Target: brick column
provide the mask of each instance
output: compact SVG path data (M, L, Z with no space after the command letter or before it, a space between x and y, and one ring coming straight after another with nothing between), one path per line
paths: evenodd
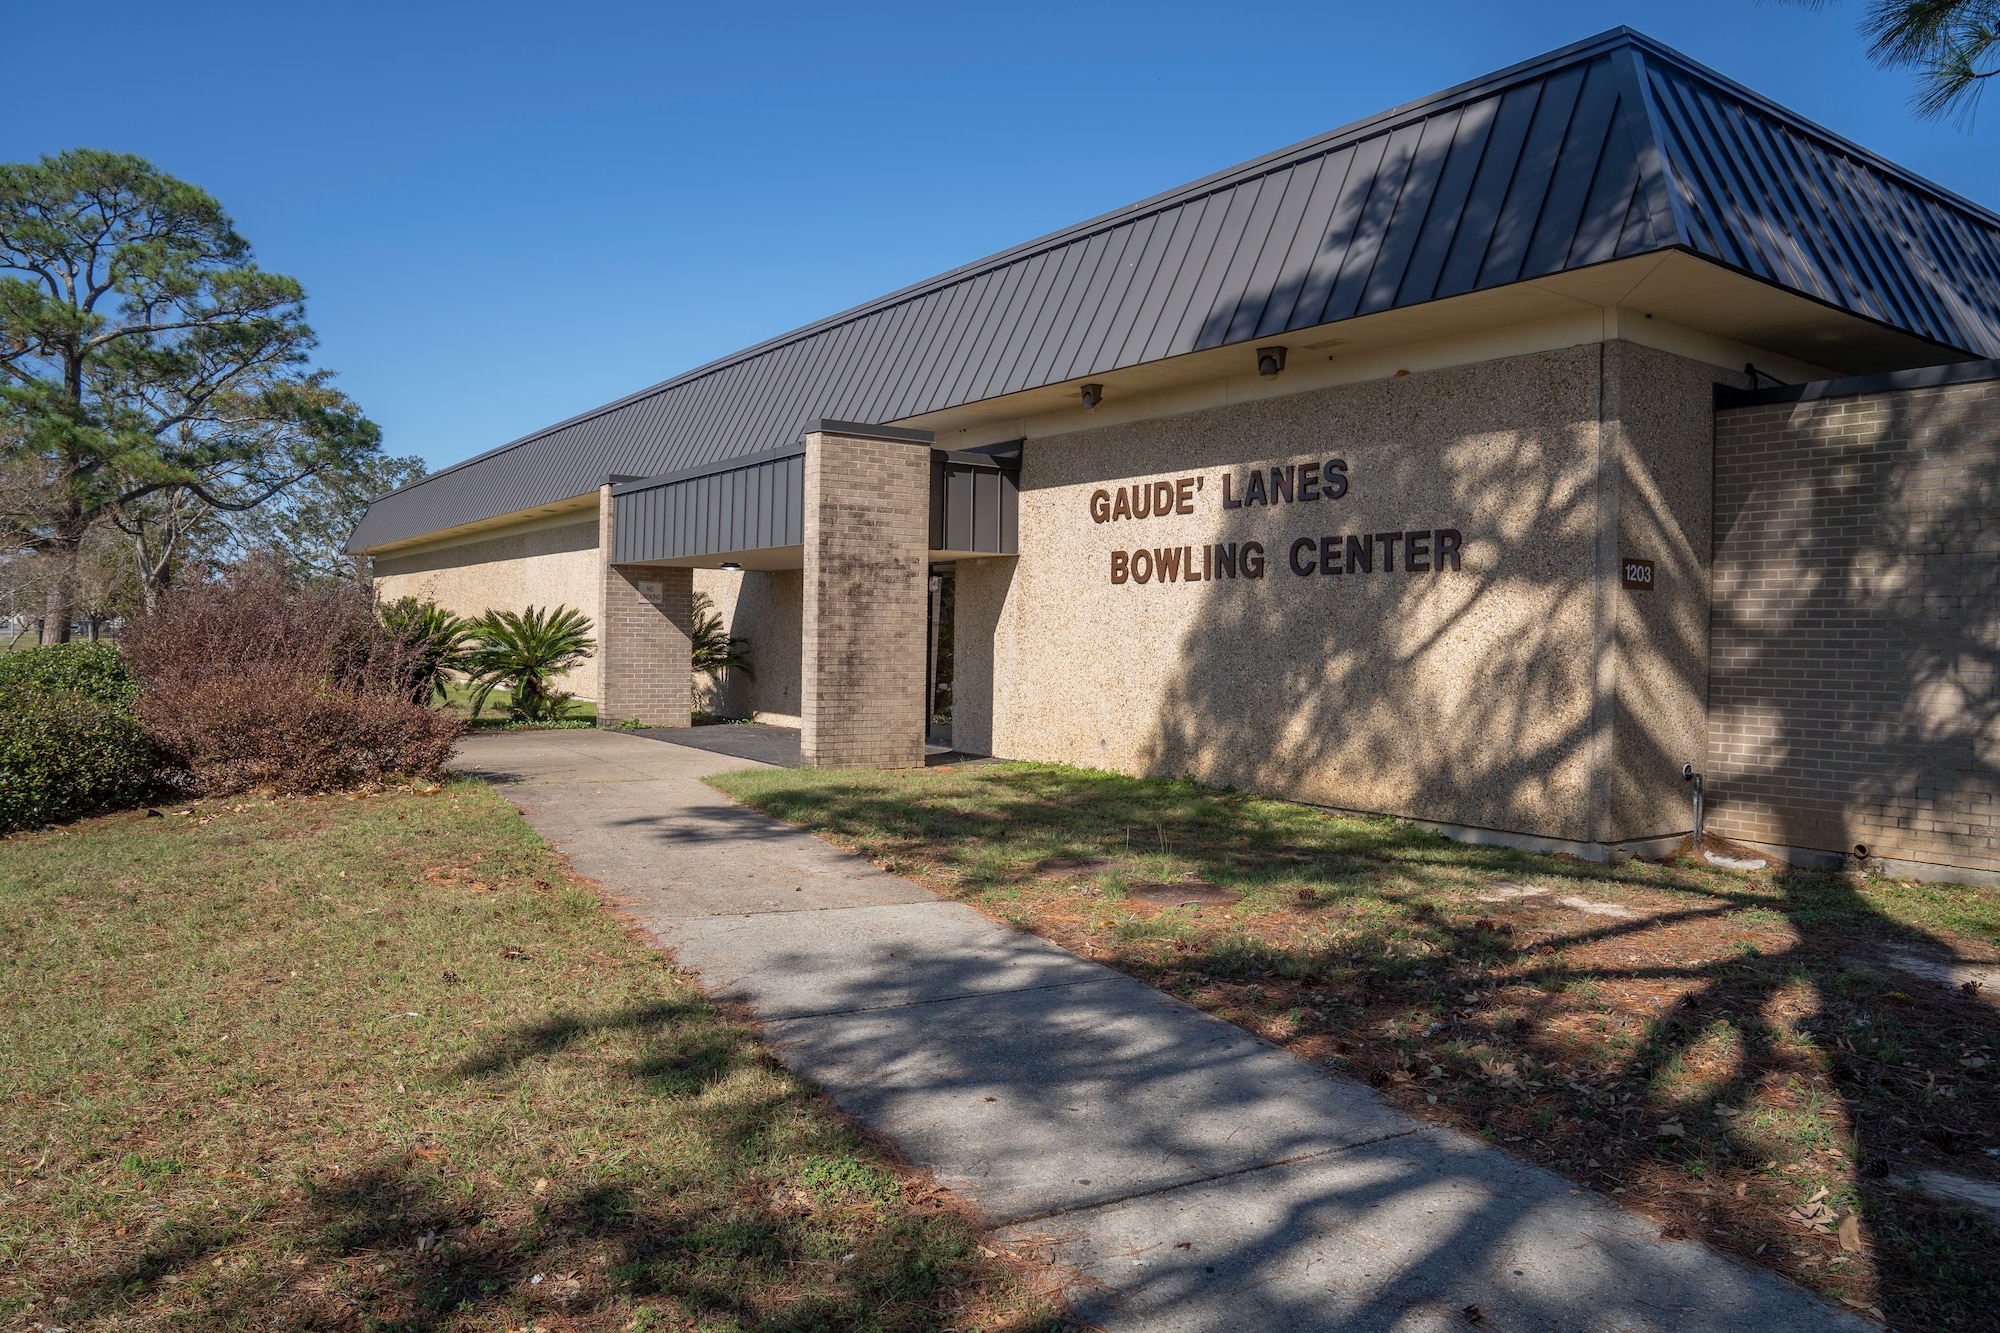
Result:
M930 447L929 434L823 421L805 440L801 763L809 767L921 767L924 756Z
M692 703L691 637L692 621L692 569L612 565L615 512L609 485L600 489L600 530L601 616L596 631L599 659L599 727L616 727L635 718L648 726L682 727L689 725Z

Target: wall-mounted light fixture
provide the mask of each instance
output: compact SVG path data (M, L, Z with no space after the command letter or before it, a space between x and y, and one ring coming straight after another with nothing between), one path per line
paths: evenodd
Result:
M1286 363L1286 348L1282 346L1270 346L1257 349L1257 372L1260 377L1269 378L1275 377L1283 371Z
M1087 411L1094 411L1103 402L1103 386L1099 382L1083 386L1081 392L1081 400L1083 408Z
M740 562L732 561L724 561L718 566L721 571L740 572L743 568Z

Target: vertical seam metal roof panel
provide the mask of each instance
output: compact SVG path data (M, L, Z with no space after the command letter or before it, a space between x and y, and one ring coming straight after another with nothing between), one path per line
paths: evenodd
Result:
M1168 275L1162 299L1134 363L1161 359L1175 353L1175 341L1190 309L1202 274L1213 258L1230 211L1236 206L1241 195L1234 189L1213 193L1202 201L1200 215L1195 220L1179 262Z
M372 504L349 541L356 551L579 496L611 473L663 474L789 444L818 416L888 421L1161 359L1658 249L1680 248L1965 355L2000 356L2000 218L1836 137L1642 35L1620 28L1003 252L770 340L438 472Z
M1483 289L1517 281L1554 176L1585 74L1584 68L1573 68L1554 73L1547 82L1532 117L1496 220L1476 286Z
M1287 175L1283 196L1248 277L1245 291L1237 304L1223 336L1224 344L1257 340L1259 330L1271 319L1272 306L1284 300L1284 290L1280 280L1291 257L1301 229L1305 224L1328 158L1323 155L1298 164Z
M1318 252L1302 286L1292 326L1307 327L1322 323L1322 314L1335 285L1390 138L1384 134L1355 145Z
M928 396L913 399L916 410L897 414L901 416L914 415L949 404L953 388L960 382L967 364L975 357L977 348L984 345L995 305L1003 299L1010 270L989 271L976 279L977 293L970 320L961 326L960 336L955 339L951 356L938 375L927 385L911 385L913 393L928 390Z
M1272 281L1273 291L1252 340L1268 338L1294 327L1299 300L1318 254L1353 161L1352 148L1322 155L1296 230L1284 252Z
M1284 212L1284 202L1291 194L1303 163L1267 175L1258 182L1258 192L1245 213L1241 237L1232 247L1222 267L1216 295L1206 315L1195 346L1205 348L1243 340L1251 335L1235 328L1238 312L1254 299L1258 306L1257 317L1269 292L1253 295L1251 284L1266 249L1273 242L1273 229Z
M941 383L932 405L939 406L970 399L969 386L990 369L987 364L989 351L1013 318L1021 283L1027 270L1026 263L1016 262L998 270L993 299L968 346L968 351L962 364L948 383Z
M1615 125L1618 91L1610 57L1591 62L1559 152L1552 180L1524 258L1522 276L1539 276L1563 269L1585 219L1585 207L1593 193ZM1625 210L1620 199L1620 222Z
M1157 261L1156 239L1163 221L1161 215L1152 215L1135 223L1128 237L1112 280L1068 368L1069 378L1078 378L1093 373L1101 363L1107 344L1120 340L1139 299L1133 292L1151 272L1148 260Z
M997 380L1008 349L1014 345L1014 334L1030 308L1049 257L1044 254L1021 259L1009 266L1012 270L1005 297L995 310L992 339L968 368L966 383L952 394L956 401L975 401L991 396L990 388Z
M1086 256L1087 279L1081 283L1057 337L1053 341L1051 358L1040 370L1039 379L1058 382L1071 377L1084 340L1122 261L1131 236L1131 226L1126 224L1101 235Z
M1506 198L1543 93L1542 83L1507 90L1500 99L1493 129L1489 132L1467 204L1446 258L1433 298L1474 291L1487 258Z
M1351 317L1359 311L1361 298L1381 254L1389 225L1399 206L1425 125L1421 124L1399 127L1389 137L1326 304L1320 318L1325 322Z
M1374 261L1359 293L1356 310L1363 313L1387 309L1395 304L1427 218L1437 199L1437 191L1464 113L1461 107L1428 119L1421 128L1398 200L1384 227L1384 234Z
M1489 98L1463 108L1453 132L1443 167L1395 297L1398 305L1431 299L1468 201L1499 106L1499 98Z
M1197 199L1169 211L1164 215L1172 219L1171 234L1133 316L1131 327L1124 342L1119 345L1112 360L1102 363L1104 368L1141 362L1173 292L1175 282L1195 241L1208 206L1207 199Z

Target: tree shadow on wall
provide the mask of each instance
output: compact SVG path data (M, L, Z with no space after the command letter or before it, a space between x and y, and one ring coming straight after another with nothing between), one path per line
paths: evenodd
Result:
M1709 780L1718 826L1743 837L1852 857L1881 857L1950 840L1962 854L1999 861L1987 840L2000 772L2000 454L1992 433L1993 396L1934 390L1894 395L1879 430L1836 420L1836 442L1761 443L1731 468L1731 450L1719 451L1712 718L1738 751ZM1805 403L1796 418L1825 418L1828 408Z
M1165 697L1139 761L1149 773L1268 792L1331 806L1591 840L1588 788L1592 769L1597 488L1596 421L1495 423L1484 448L1349 446L1350 492L1340 501L1216 511L1214 542L1263 545L1264 576L1121 588L1132 603L1194 601ZM1369 541L1374 532L1404 529L1463 528L1460 567L1407 572L1408 547ZM1351 570L1345 539L1359 536L1373 553L1372 570ZM1335 538L1339 574L1319 573L1322 536ZM1372 386L1380 413L1395 412L1394 387Z
M1611 809L1601 712L1593 718L1589 541L1596 497L1573 468L1526 449L1457 452L1447 459L1438 524L1498 493L1512 497L1508 533L1467 532L1462 572L1299 577L1287 565L1293 540L1354 529L1304 507L1228 515L1222 540L1260 539L1271 556L1266 579L1133 589L1135 596L1199 600L1145 762L1147 770L1346 808L1604 842L1660 830L1594 830L1587 811ZM1713 698L1752 715L1771 737L1749 772L1713 787L1724 820L1735 801L1782 799L1788 845L1840 847L1841 811L1926 800L1949 812L1993 800L2000 565L1994 558L2000 459L1991 448L1950 470L1901 467L1881 451L1805 460L1777 497L1756 489L1716 508L1718 542L1759 521L1774 556L1749 593L1783 588L1784 615L1727 620L1728 588L1718 585ZM1753 903L1718 895L1711 917L1753 907L1781 914L1794 943L1757 963L1648 967L1646 976L1684 988L1616 1081L1694 1060L1721 1020L1737 1031L1733 1071L1708 1085L1698 1107L1724 1162L1740 1170L1770 1147L1713 1112L1752 1101L1780 1080L1826 1078L1839 1102L1829 1120L1855 1151L1835 1169L1845 1198L1859 1206L1890 1319L1942 1326L1994 1296L1982 1275L2000 1261L2000 1231L1903 1186L1920 1170L1939 1169L2000 1185L2000 1162L1974 1148L2000 1145L2000 1122L1980 1060L1995 1055L1993 1008L1893 969L1884 940L1941 959L1954 947L1945 935L1885 916L1865 890L1838 877L1804 874L1779 879ZM1617 714L1617 769L1670 798L1683 756L1633 708ZM1655 664L1672 689L1704 697L1706 645L1685 633L1655 647ZM1825 1040L1825 1073L1796 1066L1796 1052L1760 1035L1790 1028ZM1633 981L1634 975L1601 962L1551 973L1558 985ZM1869 512L1877 540L1829 548L1824 532L1856 525L1855 512ZM1866 754L1823 785L1812 757L1843 746ZM1561 931L1553 948L1587 950L1629 927ZM1414 463L1393 461L1376 483L1385 495L1415 490ZM1902 403L1895 434L1935 426L1934 408ZM1375 510L1361 526L1397 527L1432 516ZM1876 630L1873 647L1857 652L1851 632L1862 623ZM1478 986L1477 971L1443 984Z

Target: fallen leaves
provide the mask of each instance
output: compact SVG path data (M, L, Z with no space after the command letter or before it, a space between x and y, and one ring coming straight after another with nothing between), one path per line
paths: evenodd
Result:
M1823 1186L1803 1202L1785 1211L1782 1215L1786 1220L1822 1233L1830 1232L1839 1217L1838 1213L1824 1202L1830 1191Z

